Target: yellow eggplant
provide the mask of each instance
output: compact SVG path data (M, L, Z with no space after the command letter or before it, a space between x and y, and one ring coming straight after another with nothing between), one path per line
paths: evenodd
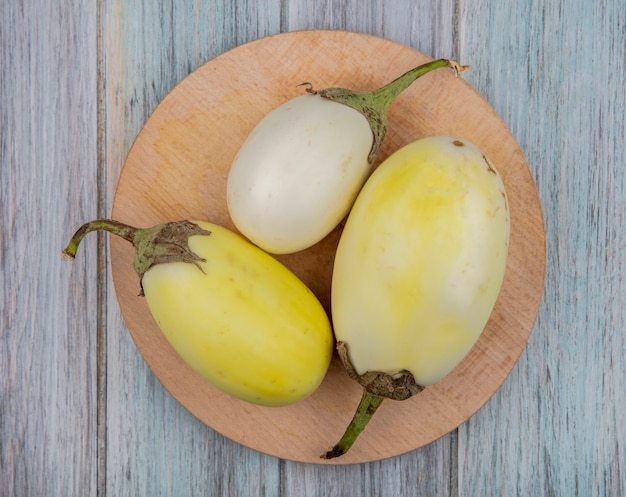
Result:
M333 340L329 318L318 300L302 281L278 261L233 232L217 225L198 221L173 222L145 229L138 229L110 220L96 220L80 228L64 252L67 257L74 258L78 245L86 233L96 230L105 230L129 240L136 247L135 270L140 278L142 290L152 315L169 343L189 366L217 388L239 399L265 406L284 406L302 400L315 391L325 376L331 358Z
M332 318L340 355L350 375L364 386L364 395L360 409L341 442L322 457L336 457L348 450L369 419L362 411L369 411L370 417L385 397L402 401L441 379L453 370L467 354L483 330L494 307L505 273L510 225L506 192L496 168L480 149L466 140L453 137L439 136L422 139L403 147L383 162L366 183L359 195L349 216L337 249L332 282Z

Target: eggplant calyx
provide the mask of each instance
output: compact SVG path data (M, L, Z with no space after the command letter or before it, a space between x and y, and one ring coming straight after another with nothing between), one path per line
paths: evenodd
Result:
M134 268L140 278L152 267L158 264L177 262L191 263L203 271L200 262L207 262L189 249L189 237L196 235L210 235L211 232L203 229L198 225L189 221L175 221L136 231L133 243L136 249Z
M361 375L357 373L350 360L348 353L346 342L337 342L337 348L338 354L350 378L358 382L364 389L370 393L378 396L395 400L405 400L421 392L425 388L418 384L410 371L406 370L402 370L394 374L391 374L379 371L368 371Z

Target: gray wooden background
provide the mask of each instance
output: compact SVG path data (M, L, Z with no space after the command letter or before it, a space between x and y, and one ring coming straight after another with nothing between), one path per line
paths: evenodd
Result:
M0 496L362 496L626 496L626 128L626 5L623 0L496 0L64 0L1 0L0 5L0 327ZM426 447L386 461L343 467L324 467L283 461L239 446L201 424L172 399L147 368L124 327L110 277L106 236L87 238L72 271L59 255L74 229L88 219L109 214L117 180L132 141L159 101L185 76L211 58L242 43L279 32L323 28L365 32L400 42L434 57L450 57L474 67L465 77L502 116L524 151L539 188L545 215L548 256L545 293L536 325L525 352L503 386L479 412L457 430Z

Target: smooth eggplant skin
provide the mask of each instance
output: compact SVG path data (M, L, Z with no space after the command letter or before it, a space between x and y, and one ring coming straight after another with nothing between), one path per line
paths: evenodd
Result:
M231 166L227 183L227 204L231 218L239 231L251 241L268 252L276 254L292 253L308 248L322 239L344 219L370 172L368 157L373 141L373 134L367 119L359 112L343 104L324 99L318 95L305 95L293 99L276 108L262 119L243 143Z
M239 399L265 406L284 406L302 400L315 391L325 376L332 354L333 338L329 318L314 294L290 271L272 257L231 231L213 224L193 221L202 228L212 233L208 236L190 236L189 243L190 250L207 261L194 264L179 262L154 265L144 275L142 281L143 291L153 317L170 344L189 366L217 388Z
M358 374L368 371L382 371L392 374L404 369L412 373L418 384L425 386L440 380L456 367L469 351L485 327L495 304L505 273L510 225L506 193L496 168L477 147L466 140L452 137L429 137L407 145L384 161L365 184L349 216L338 246L332 282L332 317L336 337L347 344L350 359Z

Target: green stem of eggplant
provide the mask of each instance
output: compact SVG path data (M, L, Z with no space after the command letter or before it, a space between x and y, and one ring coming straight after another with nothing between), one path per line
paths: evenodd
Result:
M106 219L98 219L84 224L76 231L68 245L63 251L63 255L72 260L75 258L78 247L85 236L90 232L104 230L121 237L134 244L134 239L138 230L133 227L117 221Z
M340 440L333 448L321 456L322 459L330 459L344 455L352 446L360 434L364 429L374 414L385 398L369 392L364 388L361 400L354 416Z
M438 68L451 67L459 67L456 63L447 59L438 59L433 61L423 64L408 71L406 73L380 88L372 92L372 97L378 103L378 108L386 110L389 105L394 101L396 97L420 77Z

